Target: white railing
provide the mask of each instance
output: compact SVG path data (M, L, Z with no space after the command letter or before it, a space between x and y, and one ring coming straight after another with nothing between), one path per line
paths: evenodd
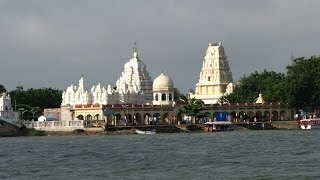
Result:
M37 121L33 121L26 123L26 127L29 128L33 128L37 130L50 131L72 131L76 129L84 129L84 121L82 120L74 120L70 121L43 121L41 122Z

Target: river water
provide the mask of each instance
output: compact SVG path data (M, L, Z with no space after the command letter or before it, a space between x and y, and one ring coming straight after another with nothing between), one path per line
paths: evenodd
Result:
M189 133L142 135L82 136L52 137L24 137L0 138L0 179L75 179L185 179L320 179L320 153L319 146L320 131L314 130L307 131L299 130L289 130L279 131L242 131L211 133Z

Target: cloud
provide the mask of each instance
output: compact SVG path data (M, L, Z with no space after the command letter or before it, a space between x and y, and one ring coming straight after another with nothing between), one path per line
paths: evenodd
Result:
M163 70L172 78L175 84L182 92L186 92L197 83L203 59L209 42L223 42L235 81L244 74L248 74L256 70L268 69L278 71L285 71L285 67L290 61L291 51L296 56L310 56L318 53L319 32L320 28L317 18L320 14L317 8L320 4L318 1L292 1L286 0L256 1L252 0L236 1L213 1L209 0L197 1L170 1L140 0L136 1L120 0L103 1L97 0L90 1L82 0L60 0L54 1L44 0L12 1L0 1L0 51L1 57L0 80L8 89L12 89L19 83L27 88L51 85L60 89L65 88L69 83L77 81L81 74L85 75L89 85L100 80L103 84L115 83L120 75L124 65L132 56L133 43L137 41L140 57L154 79Z

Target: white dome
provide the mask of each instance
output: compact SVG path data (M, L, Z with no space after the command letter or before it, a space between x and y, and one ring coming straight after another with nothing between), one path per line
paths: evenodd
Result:
M162 90L172 90L174 89L174 85L173 82L170 77L166 75L163 73L162 73L156 78L155 79L153 83L153 91Z

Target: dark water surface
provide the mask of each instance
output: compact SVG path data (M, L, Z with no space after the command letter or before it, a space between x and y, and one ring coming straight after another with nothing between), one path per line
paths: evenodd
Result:
M92 179L320 179L320 131L316 130L305 131L301 130L293 131L242 131L211 133L190 133L172 134L138 135L92 136L58 137L26 137L0 138L0 179Z

